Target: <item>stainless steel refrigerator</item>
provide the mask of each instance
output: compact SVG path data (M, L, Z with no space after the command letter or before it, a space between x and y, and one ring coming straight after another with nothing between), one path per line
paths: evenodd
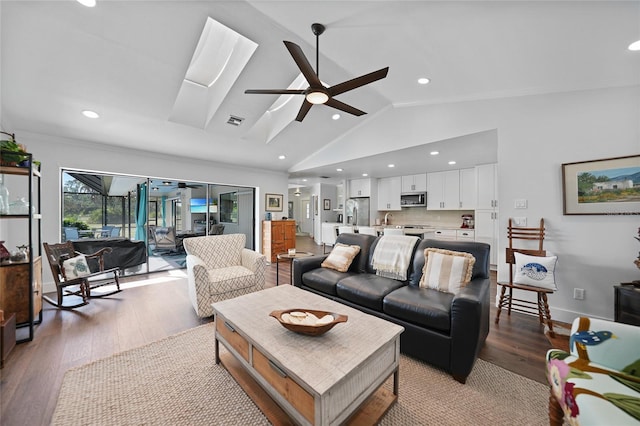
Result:
M366 197L360 198L351 198L346 201L346 216L347 224L357 226L370 226L370 198Z

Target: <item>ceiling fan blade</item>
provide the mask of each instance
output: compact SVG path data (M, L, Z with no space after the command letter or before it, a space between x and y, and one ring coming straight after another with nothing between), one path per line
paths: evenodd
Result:
M338 84L330 87L328 91L331 97L354 89L362 86L376 81L382 79L386 77L389 69L389 67L387 67L355 78Z
M287 41L283 41L292 56L298 67L311 87L323 87L323 86L319 78L308 61L301 48L296 44L292 42Z
M366 114L366 112L360 110L333 98L331 98L324 104L334 108L354 115L359 116Z
M296 95L305 94L305 90L285 89L247 89L244 94L294 94Z
M305 117L313 105L305 99L302 104L297 116L295 120L297 121L302 122Z

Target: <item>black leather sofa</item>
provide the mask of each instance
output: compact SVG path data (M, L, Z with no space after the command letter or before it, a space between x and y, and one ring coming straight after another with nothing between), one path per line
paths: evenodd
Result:
M445 370L461 383L465 383L489 332L490 304L489 244L474 242L430 240L419 240L414 249L412 261L405 282L376 275L372 266L373 252L380 237L349 233L339 234L336 242L351 245L357 245L362 248L346 273L320 267L327 254L293 260L293 285L326 297L403 326L405 330L401 335L401 352ZM457 295L419 287L424 261L424 250L430 247L471 253L476 259L473 269L471 281Z

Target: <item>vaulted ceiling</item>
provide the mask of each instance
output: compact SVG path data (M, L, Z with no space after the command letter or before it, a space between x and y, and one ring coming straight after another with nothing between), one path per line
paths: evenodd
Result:
M640 53L627 51L627 45L640 38L640 2L634 1L308 1L98 1L97 6L89 9L74 1L19 1L1 1L1 94L3 131L19 129L88 141L259 168L286 171L348 131L375 119L375 113L387 108L640 84ZM259 45L204 128L169 120L208 16ZM315 68L315 38L310 27L316 21L327 27L320 39L320 78L329 86L389 65L388 78L338 96L341 100L369 113L359 118L342 113L339 121L330 118L337 111L326 106L314 106L302 123L292 121L269 141L253 127L278 96L243 94L246 89L287 88L300 72L282 42L288 40L299 44ZM85 108L100 113L100 119L87 119L80 114ZM226 123L231 115L245 119L238 127ZM431 84L417 85L419 77L430 77ZM302 103L301 97L290 102Z

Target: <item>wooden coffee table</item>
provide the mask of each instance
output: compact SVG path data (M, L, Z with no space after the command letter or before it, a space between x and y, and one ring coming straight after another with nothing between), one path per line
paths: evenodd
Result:
M353 422L376 423L397 399L398 383L400 335L404 328L397 325L290 285L283 285L212 304L215 317L215 361L220 363L219 342L223 343L231 355L221 361L251 397L260 400L265 398L255 394L246 378L250 376L283 411L298 424L334 425ZM348 321L337 325L322 336L313 337L291 332L280 325L277 320L268 316L271 311L292 308L323 310L348 315ZM392 374L394 383L392 392L380 387ZM268 418L273 421L262 400L256 402ZM240 365L239 376L231 370L237 370Z

